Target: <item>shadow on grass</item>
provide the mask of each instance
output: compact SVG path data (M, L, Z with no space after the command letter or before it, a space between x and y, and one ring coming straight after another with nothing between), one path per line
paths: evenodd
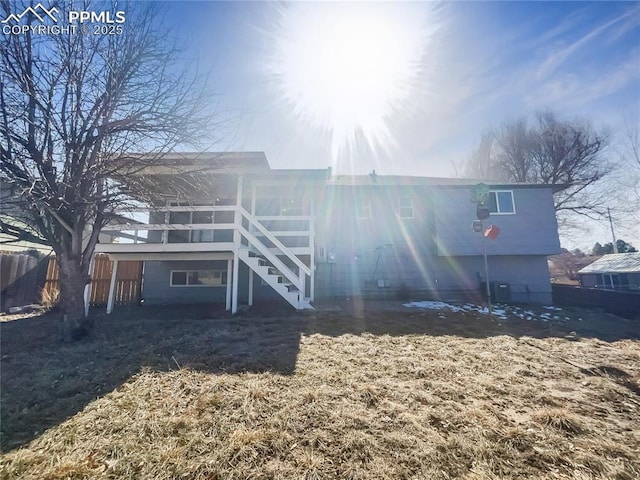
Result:
M70 344L60 343L58 331L58 316L50 314L4 322L1 326L1 376L0 388L2 404L0 438L1 449L5 452L21 446L82 410L88 403L116 389L145 367L161 371L183 368L212 373L269 372L285 375L293 374L299 349L302 326L300 322L240 315L232 318L222 309L215 306L202 307L122 308L108 316L101 314L96 315L96 328L93 336Z
M514 320L503 321L476 314L400 309L398 304L336 304L336 311L314 311L299 315L279 305L258 305L232 318L220 305L118 308L111 316L96 312L96 330L92 337L72 344L63 344L58 341L58 315L49 314L1 323L1 416L0 445L5 452L19 447L79 412L90 402L116 389L144 368L166 371L184 368L216 374L253 373L271 372L287 376L294 372L302 335L322 334L330 336L371 334L376 335L447 335L478 339L499 335L546 337L563 337L577 328L569 323L560 324ZM622 338L640 338L637 322L618 331L606 322L596 328L595 321L591 323L579 322L600 334L588 335L610 341Z

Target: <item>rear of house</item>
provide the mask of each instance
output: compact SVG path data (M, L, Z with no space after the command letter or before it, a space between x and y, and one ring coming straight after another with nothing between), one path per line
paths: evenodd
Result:
M329 179L321 214L317 220L319 253L316 274L317 296L384 295L395 292L401 295L427 295L444 299L463 298L478 292L485 276L482 254L482 235L472 231L472 224L476 217L476 205L470 201L470 190L477 181L421 177L367 175L334 177ZM485 240L489 261L490 281L507 286L511 302L551 303L551 289L546 256L560 251L551 187L526 185L492 185L488 204L492 216L484 223L499 226L501 233L496 240Z
M355 176L332 175L330 170L271 170L263 154L224 154L172 154L170 169L157 167L144 173L147 181L157 186L158 198L127 224L112 225L104 232L109 238L98 245L97 252L108 253L113 260L139 260L145 262L142 294L145 304L211 302L222 302L234 313L241 303L253 304L254 300L280 298L298 309L311 308L315 298L363 296L430 296L451 299L479 293L484 277L481 234L471 231L477 208L470 200L470 191L477 181L426 177L369 175ZM491 185L488 205L492 216L484 223L499 226L501 233L496 240L486 240L491 282L499 282L507 291L512 302L551 303L551 290L546 256L560 252L552 187L543 185L495 185ZM174 193L170 184L181 183L180 193ZM197 175L198 187L184 188L192 182ZM112 289L117 289L115 268Z

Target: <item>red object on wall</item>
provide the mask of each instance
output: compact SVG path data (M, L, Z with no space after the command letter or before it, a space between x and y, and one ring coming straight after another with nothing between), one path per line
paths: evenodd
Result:
M499 227L498 227L494 225L490 225L484 232L484 236L492 240L495 240L499 235L500 231Z

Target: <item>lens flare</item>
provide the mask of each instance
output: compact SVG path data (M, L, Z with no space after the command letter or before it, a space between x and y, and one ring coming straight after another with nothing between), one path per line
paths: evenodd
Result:
M387 148L393 144L389 123L394 114L407 109L420 79L425 49L434 30L426 27L431 7L423 3L358 3L294 3L281 8L275 34L275 49L268 65L284 98L300 120L329 133L334 164L343 149L354 149L357 138L362 137L371 149Z

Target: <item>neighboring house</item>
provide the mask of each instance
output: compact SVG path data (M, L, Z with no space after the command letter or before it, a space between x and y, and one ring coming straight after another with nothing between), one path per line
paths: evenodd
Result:
M484 277L481 234L471 231L477 208L470 200L473 180L378 175L332 176L330 170L272 170L263 153L209 153L205 154L169 154L150 166L130 170L138 185L144 184L159 193L152 206L137 214L129 225L111 225L103 232L118 243L99 243L96 253L107 253L116 263L111 290L113 295L118 260L144 260L143 297L145 304L180 302L224 302L234 313L240 304L280 296L297 309L310 308L315 298L341 296L429 295L450 299L478 293ZM546 257L560 252L553 198L554 187L547 185L491 184L490 217L485 223L498 225L502 232L496 240L486 240L491 280L509 285L512 302L550 303L552 294Z
M635 253L608 254L603 256L577 272L581 286L607 289L640 290L640 252Z

